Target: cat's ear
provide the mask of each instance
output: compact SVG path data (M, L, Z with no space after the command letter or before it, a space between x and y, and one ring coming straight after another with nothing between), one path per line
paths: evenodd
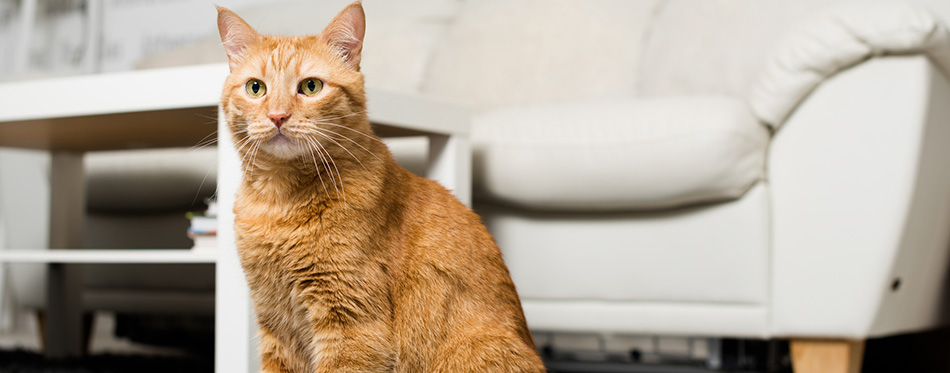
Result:
M321 40L325 42L343 58L348 66L358 71L361 57L361 53L365 29L365 15L360 1L356 1L345 8L337 15L323 31L320 35Z
M237 14L230 10L216 5L218 12L217 22L220 36L229 60L230 69L234 70L237 64L244 56L248 48L259 41L261 36L241 18Z

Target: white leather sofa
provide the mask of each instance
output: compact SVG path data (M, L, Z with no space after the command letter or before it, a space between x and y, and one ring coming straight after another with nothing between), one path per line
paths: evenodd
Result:
M791 339L796 371L808 370L807 350L837 353L855 369L864 339L932 328L945 324L950 233L950 94L950 37L946 23L935 14L904 2L862 2L843 6L820 1L671 1L482 1L465 3L456 23L431 60L423 92L469 102L482 112L474 124L476 207L502 248L532 330Z
M792 339L794 347L858 352L864 339L934 328L945 323L950 234L950 175L943 164L950 158L950 39L945 21L935 14L950 15L950 6L931 12L925 2L865 1L849 5L837 1L543 0L417 0L413 4L365 0L368 21L363 67L369 85L416 92L470 104L479 114L473 124L475 206L501 247L522 299L529 326L536 331ZM267 33L316 32L347 0L323 2L288 2L237 11ZM207 41L142 62L143 68L224 61L215 35L210 32ZM805 371L808 361L797 360L796 370Z

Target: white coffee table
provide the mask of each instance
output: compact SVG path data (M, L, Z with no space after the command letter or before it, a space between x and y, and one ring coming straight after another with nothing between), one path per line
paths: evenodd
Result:
M219 247L217 252L182 250L101 250L81 249L83 220L85 212L82 160L84 152L117 149L194 146L215 131L206 122L215 115L223 83L228 73L226 63L8 83L0 84L0 146L47 150L52 153L50 217L50 250L25 250L13 248L0 250L0 263L47 263L48 267L47 353L51 356L73 356L81 353L81 265L91 263L216 263L216 371L221 372L248 372L256 369L255 325L244 278L233 242L233 215L231 211L240 177L239 161L223 123L218 122L219 158L218 202L221 207L219 217ZM462 106L410 94L367 89L369 116L376 132L382 136L427 136L429 140L429 159L427 176L442 183L468 205L471 197L471 154L468 140L469 112ZM63 87L83 87L83 93L49 106L49 96Z

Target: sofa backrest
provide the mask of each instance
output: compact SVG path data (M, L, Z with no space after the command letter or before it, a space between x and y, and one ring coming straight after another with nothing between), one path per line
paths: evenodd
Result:
M463 5L458 18L448 35L436 48L422 86L425 93L467 102L480 111L505 106L643 95L696 94L724 94L744 97L763 62L786 30L834 2L827 0L560 0L470 0Z
M470 0L465 3L453 28L435 52L422 87L425 93L459 100L474 105L478 110L504 106L577 99L625 96L634 95L637 84L640 56L652 14L661 3L656 0L634 1L612 0L558 1L542 0Z
M640 65L642 78L636 92L643 95L694 94L723 94L745 97L753 80L757 77L762 65L788 30L835 2L831 0L718 0L708 1L686 0L672 0L665 3L656 13Z
M479 110L528 104L636 96L719 94L746 97L763 64L787 33L824 10L846 0L393 0L365 0L367 29L362 66L369 86L441 96L468 104ZM317 33L349 0L292 0L234 9L263 33L293 35ZM203 42L142 60L139 67L155 67L227 61L211 23ZM917 3L950 17L950 3L943 0L893 0Z

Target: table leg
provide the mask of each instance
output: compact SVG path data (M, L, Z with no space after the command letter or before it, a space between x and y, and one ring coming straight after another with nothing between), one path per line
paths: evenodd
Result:
M466 205L471 206L472 159L470 142L467 137L459 135L429 135L429 156L426 176L439 182L454 193L458 199Z
M48 265L47 284L47 306L45 334L45 349L47 357L54 358L74 357L79 356L83 353L82 312L81 293L82 279L81 265L73 264L53 263Z
M57 358L79 356L83 353L82 312L82 271L81 265L54 263L48 265L47 282L47 312L45 334L47 356ZM83 154L71 152L53 152L51 159L50 178L50 226L49 247L54 248L81 248L83 243L83 224L85 213L85 184L83 170Z
M219 207L218 220L218 257L216 269L215 371L220 372L259 372L259 356L256 339L257 327L249 296L249 289L236 250L233 225L234 218L233 207L238 186L242 175L240 171L240 160L232 144L229 131L221 114L219 112L218 143L218 180L217 203Z

